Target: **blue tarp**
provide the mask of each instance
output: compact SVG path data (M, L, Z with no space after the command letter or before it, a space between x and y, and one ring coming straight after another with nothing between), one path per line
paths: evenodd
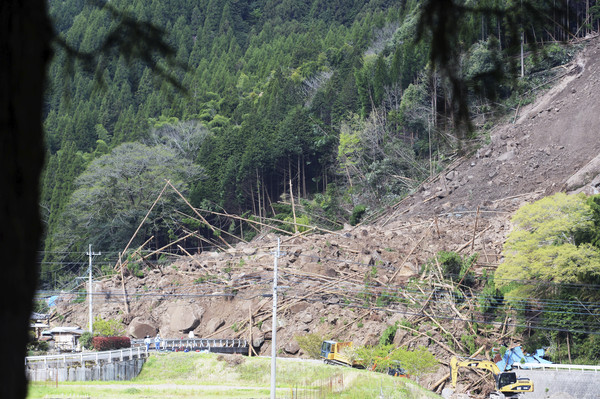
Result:
M58 298L58 296L51 296L46 299L46 300L49 307L52 307L56 305L56 303L55 303Z
M519 346L513 348L506 351L501 361L496 363L500 370L504 371L512 369L512 365L515 363L532 363L551 364L553 363L542 358L544 355L544 349L537 349L534 355L528 354L524 354L521 347Z

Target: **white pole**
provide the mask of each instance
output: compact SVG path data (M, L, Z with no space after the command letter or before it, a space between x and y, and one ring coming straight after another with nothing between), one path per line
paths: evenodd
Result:
M276 399L276 341L276 337L277 323L276 319L277 303L277 277L278 273L277 269L278 265L278 260L280 253L280 238L278 239L277 251L274 258L274 267L273 290L273 299L272 322L272 333L271 368L271 392L270 399Z
M90 333L93 333L93 329L92 308L92 304L93 300L92 293L93 288L92 281L92 246L93 245L89 244L89 253L88 251L89 259L89 287L88 291L89 301L89 329Z
M89 244L89 253L88 251L89 259L89 287L88 291L89 303L89 329L90 333L93 333L93 328L92 307L93 298L92 271L92 256L95 255L101 255L101 253L93 253L92 250L92 246L93 245Z

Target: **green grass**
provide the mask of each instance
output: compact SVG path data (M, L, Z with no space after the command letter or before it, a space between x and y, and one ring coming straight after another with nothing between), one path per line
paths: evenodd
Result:
M103 398L141 398L146 399L199 397L211 399L222 398L268 398L270 383L270 358L252 358L237 356L220 356L216 354L184 353L162 353L152 355L145 364L139 376L131 381L118 381L64 382L58 383L50 382L30 383L28 399L49 397L58 398ZM327 399L377 398L382 392L385 398L411 399L415 398L440 397L425 390L412 381L404 378L396 378L381 374L366 371L327 365L317 362L304 362L287 359L277 358L277 374L278 398L292 398L292 391L297 390L299 397L311 397ZM308 394L319 391L313 397Z

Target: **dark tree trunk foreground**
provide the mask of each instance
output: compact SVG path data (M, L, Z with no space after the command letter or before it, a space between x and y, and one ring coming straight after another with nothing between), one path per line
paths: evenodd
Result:
M46 67L51 55L50 44L53 34L47 13L46 0L3 0L0 4L0 224L0 251L2 255L0 301L0 341L2 345L2 356L0 397L4 399L25 398L27 391L24 364L28 339L29 319L38 277L36 255L42 230L39 213L39 180L44 158L42 119L42 106Z

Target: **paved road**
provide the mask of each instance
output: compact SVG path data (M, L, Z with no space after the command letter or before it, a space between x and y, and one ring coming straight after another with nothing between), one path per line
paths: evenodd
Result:
M543 371L539 370L518 370L517 373L519 377L528 377L533 380L535 392L523 394L523 399L600 399L600 372L586 371L570 371L566 370L554 371L547 370Z
M116 389L120 390L134 388L141 390L145 389L160 390L184 390L188 391L199 390L220 390L224 391L229 390L262 390L269 389L269 387L261 386L239 386L217 385L201 385L179 384L132 384L128 383L124 384L93 384L80 385L64 385L64 387L76 387L84 389L90 388L107 389ZM279 390L285 390L289 391L289 388L276 388Z

